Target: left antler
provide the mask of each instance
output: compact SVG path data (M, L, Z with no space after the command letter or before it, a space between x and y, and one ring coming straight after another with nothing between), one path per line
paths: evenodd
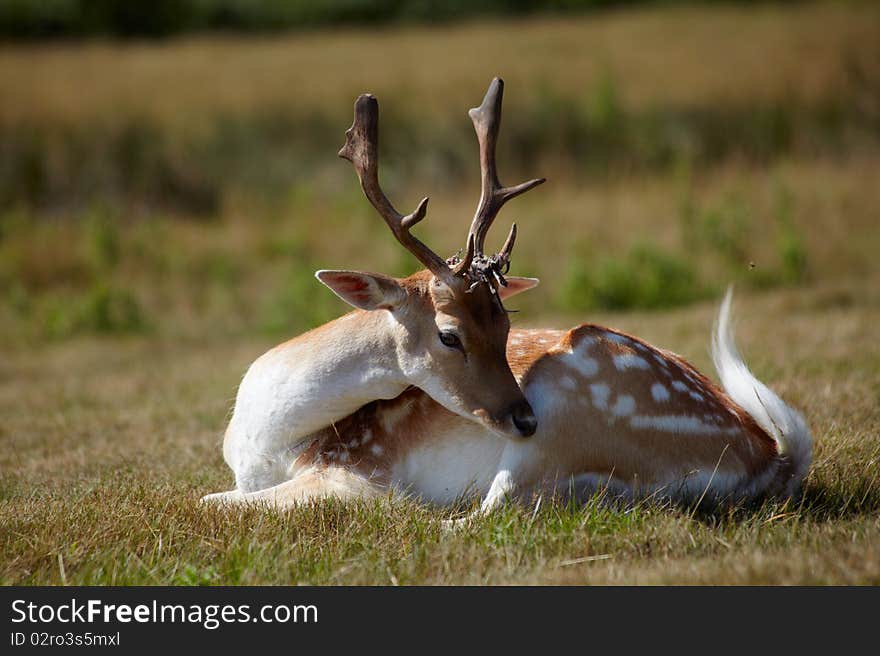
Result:
M453 275L447 262L422 242L410 233L410 229L425 217L428 198L424 198L414 212L404 216L395 209L381 189L378 178L378 122L379 112L377 99L369 94L361 94L355 104L353 125L346 133L346 143L337 154L352 163L359 178L363 192L385 222L399 242L408 250L429 270L439 278L449 280Z

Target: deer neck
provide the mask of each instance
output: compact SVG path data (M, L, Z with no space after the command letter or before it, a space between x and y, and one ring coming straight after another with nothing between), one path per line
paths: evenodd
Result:
M326 427L347 416L373 400L395 398L411 384L399 365L398 344L405 329L386 311L367 312L355 311L289 341L271 350L253 364L240 387L236 407L243 410L242 419L252 418L256 421L263 422L267 412L282 429L283 440L288 443ZM249 432L245 421L244 430Z

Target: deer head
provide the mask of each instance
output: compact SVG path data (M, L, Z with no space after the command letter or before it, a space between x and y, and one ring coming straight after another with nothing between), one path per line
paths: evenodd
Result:
M516 234L515 223L500 253L487 256L483 251L486 234L504 202L544 182L541 178L508 188L499 183L495 161L495 147L500 123L503 83L498 77L491 84L481 105L469 111L479 142L482 183L481 199L469 230L463 255L444 259L409 232L426 216L428 198L424 198L411 214L401 215L385 196L378 182L378 102L371 94L360 95L355 104L353 125L346 133L346 143L338 154L353 164L364 193L399 242L427 269L402 280L379 274L350 271L319 271L316 277L349 304L364 310L389 312L399 328L396 347L401 368L410 383L424 390L449 410L477 420L492 430L514 438L534 435L537 422L506 361L506 345L510 324L502 300L536 285L537 279L506 277Z

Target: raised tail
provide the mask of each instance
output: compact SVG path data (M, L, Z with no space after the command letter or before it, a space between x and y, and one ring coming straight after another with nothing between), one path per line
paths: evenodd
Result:
M808 471L812 457L812 437L804 419L800 413L790 407L777 395L753 375L741 357L734 342L731 320L732 287L729 287L719 311L712 342L712 357L725 392L738 404L750 414L753 418L776 442L779 453L790 462L791 477L782 490L783 494L790 495L797 491Z

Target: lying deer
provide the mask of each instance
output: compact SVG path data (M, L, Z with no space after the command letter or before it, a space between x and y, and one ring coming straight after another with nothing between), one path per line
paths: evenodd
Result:
M443 506L478 494L486 512L507 498L524 499L545 493L590 494L600 489L629 499L653 495L681 502L742 500L765 495L789 496L798 490L811 461L811 437L802 417L750 373L734 346L730 325L730 292L722 304L712 351L723 390L679 356L612 329L586 323L570 330L511 329L503 301L538 284L536 279L506 276L517 231L514 224L499 254L485 255L485 237L503 204L543 182L543 178L503 188L496 172L495 148L500 122L503 81L494 79L481 105L469 111L479 141L482 193L463 254L444 260L410 232L426 216L427 197L406 217L391 205L378 182L378 103L366 94L356 100L354 121L339 155L353 163L364 193L400 243L426 268L404 279L353 271L317 271L317 278L356 310L270 350L251 365L241 383L222 451L235 476L236 489L204 498L222 502L268 501L281 507L328 495L346 498L403 493Z

